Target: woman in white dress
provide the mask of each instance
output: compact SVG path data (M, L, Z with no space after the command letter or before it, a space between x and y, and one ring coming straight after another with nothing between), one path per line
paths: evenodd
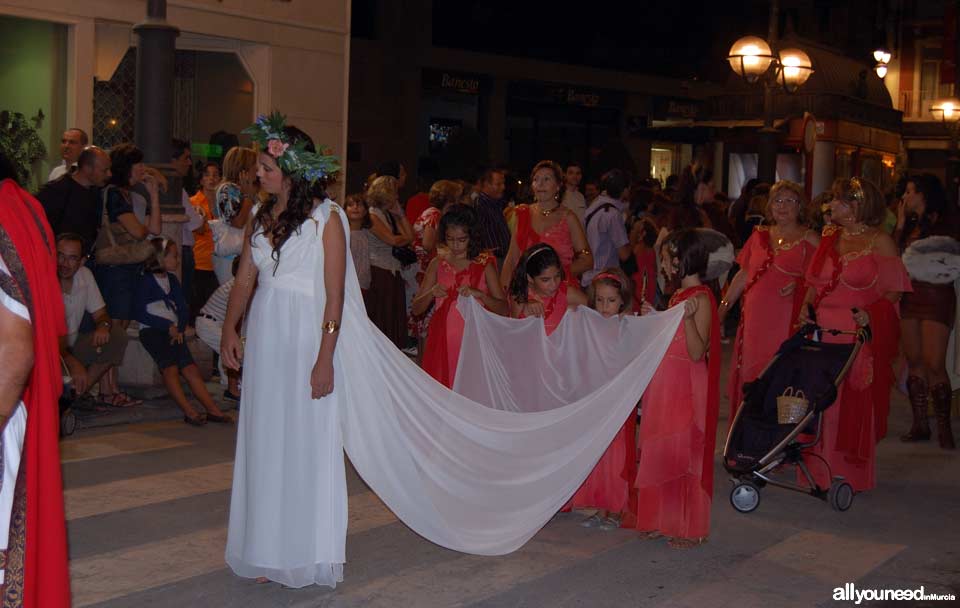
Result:
M349 224L339 206L324 197L320 182L333 168L334 160L311 153L307 140L284 126L282 116L261 117L248 132L262 145L257 168L260 184L272 198L258 209L248 225L235 285L230 297L221 345L225 366L237 369L243 361L243 386L225 561L240 576L275 581L294 588L315 584L334 586L342 580L347 519L347 497L334 358L343 306ZM244 348L235 329L251 297Z

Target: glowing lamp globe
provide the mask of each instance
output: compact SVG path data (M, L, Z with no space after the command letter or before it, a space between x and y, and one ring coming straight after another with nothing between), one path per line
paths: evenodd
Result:
M888 66L881 62L876 65L874 69L879 78L884 79L887 74L888 70Z
M780 52L780 78L784 89L791 93L795 92L799 87L803 85L813 72L812 64L808 55L804 52L798 49L786 49Z
M930 111L934 118L945 123L954 123L960 120L960 101L956 98L944 98L936 101L931 107Z
M731 48L728 57L728 61L733 71L749 83L754 83L767 71L774 58L767 42L761 38L753 36L746 36L736 41Z

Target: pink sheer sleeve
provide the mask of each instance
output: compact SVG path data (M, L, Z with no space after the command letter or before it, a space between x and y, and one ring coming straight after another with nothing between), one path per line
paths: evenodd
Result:
M911 280L903 263L899 256L886 256L876 255L878 271L878 287L882 293L895 292L913 292Z

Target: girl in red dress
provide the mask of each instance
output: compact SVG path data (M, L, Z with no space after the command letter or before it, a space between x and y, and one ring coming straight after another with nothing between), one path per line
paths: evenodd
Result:
M516 318L539 317L543 318L547 335L551 335L559 325L567 309L587 304L586 296L577 286L567 281L560 258L555 250L548 244L539 244L532 247L525 252L517 265L510 284L510 316Z
M582 527L598 527L608 530L635 523L636 513L636 493L631 491L637 468L636 449L636 417L632 412L589 476L568 503L564 509L599 509L595 514L581 522ZM587 289L588 305L606 318L621 316L628 312L633 299L633 287L623 272L617 268L609 268L596 275ZM653 310L644 302L644 311Z
M719 331L715 300L710 289L700 281L707 268L708 252L696 230L688 229L671 233L661 246L661 266L668 283L680 284L670 299L670 306L684 304L684 318L667 352L644 395L640 429L640 456L636 481L638 508L636 527L644 538L668 537L670 546L677 548L693 547L705 541L709 534L713 483L713 460L718 413L720 356Z
M439 241L446 247L430 262L419 292L412 302L413 315L423 314L433 302L434 311L430 319L423 362L423 369L448 388L452 388L464 331L464 320L456 306L458 295L475 296L488 310L505 315L506 309L504 295L498 281L496 259L487 252L481 252L476 211L464 205L452 205L441 218L438 228Z
M632 278L634 286L634 300L632 304L634 311L641 312L643 302L654 303L656 298L657 279L656 256L655 246L659 230L650 218L642 218L635 222L632 228L630 237L633 245L633 254L637 269Z
M894 379L892 360L898 353L899 325L897 304L902 293L911 291L910 280L893 239L880 227L885 215L884 199L879 189L868 181L855 179L837 179L833 187L833 199L830 203L832 225L828 225L806 275L808 288L800 313L800 324L810 321L809 310L814 309L817 323L824 328L850 330L870 324L873 338L860 352L840 389L835 403L823 414L821 439L803 459L817 483L823 488L829 487L833 476L843 476L857 492L875 487L875 461L876 443L885 436L891 387ZM852 342L852 335L833 336L823 333L824 342Z
M766 208L767 225L757 226L737 258L740 269L731 282L719 307L719 317L721 324L733 304L742 296L740 321L736 336L728 386L731 424L742 397L742 384L756 379L791 333L804 295L803 277L820 237L806 226L806 201L802 186L784 179L771 188Z
M552 161L540 161L531 172L531 187L536 202L530 205L518 205L513 210L512 226L515 226L501 273L502 285L508 285L521 254L536 244L543 243L550 245L559 257L564 274L571 283L578 284L577 277L593 267L593 259L583 227L576 215L563 205L563 173L559 165Z

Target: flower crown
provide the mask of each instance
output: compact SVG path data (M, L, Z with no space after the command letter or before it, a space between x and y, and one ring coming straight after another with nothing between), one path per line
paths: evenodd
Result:
M293 140L284 132L286 117L275 110L270 116L259 115L255 123L241 132L251 137L260 150L265 152L275 159L278 165L284 173L307 181L312 184L320 180L327 180L339 173L340 169L339 159L335 156L314 153L306 150L307 142L302 139Z

